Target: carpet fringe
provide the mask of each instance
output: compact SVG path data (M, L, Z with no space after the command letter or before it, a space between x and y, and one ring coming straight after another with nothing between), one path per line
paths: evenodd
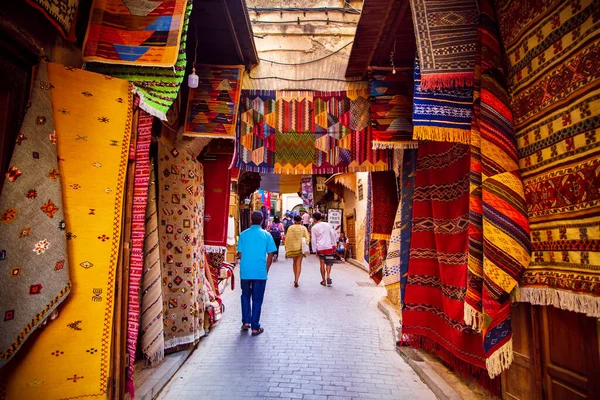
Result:
M583 294L573 293L550 288L526 287L519 287L516 296L520 302L525 302L537 305L551 305L560 309L586 314L588 317L600 318L600 297L596 297Z
M140 100L139 107L151 115L158 118L162 121L167 121L168 119L165 113L160 112L155 108L148 104L142 91L134 85L133 92L139 96Z
M453 142L457 143L470 144L470 130L465 130L461 129L431 126L415 126L414 129L413 139L418 140L428 140L446 142Z
M465 302L464 305L464 318L465 324L473 329L478 332L482 332L483 322L483 316L482 312L472 307L472 306Z
M490 378L492 379L501 374L501 373L509 368L514 359L514 356L512 342L512 338L508 341L486 359L486 367Z
M196 332L192 335L188 335L184 337L176 337L169 340L165 341L164 350L172 348L183 345L193 344L206 334L203 329Z
M206 245L205 244L204 249L207 253L214 253L221 254L226 252L227 251L226 247L222 246L216 246Z
M453 73L431 74L421 72L421 81L420 85L422 89L426 90L449 89L468 87L474 87L474 72Z
M401 150L410 149L418 149L418 141L400 142L384 142L372 141L372 150L378 150L403 149Z
M164 358L164 349L165 348L161 347L154 353L146 358L146 365L148 366L152 366L156 365L161 362Z

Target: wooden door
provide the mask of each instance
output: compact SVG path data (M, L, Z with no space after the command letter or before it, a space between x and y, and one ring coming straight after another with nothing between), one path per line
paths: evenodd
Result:
M349 243L348 245L351 252L351 257L356 259L355 233L355 214L351 213L346 215L346 228L345 233Z

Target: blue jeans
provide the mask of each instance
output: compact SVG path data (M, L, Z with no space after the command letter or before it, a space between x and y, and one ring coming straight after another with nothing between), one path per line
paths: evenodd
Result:
M241 297L242 317L242 324L251 324L251 330L257 330L260 328L260 319L261 311L266 285L266 280L249 279L251 280L241 279L241 285L242 293Z

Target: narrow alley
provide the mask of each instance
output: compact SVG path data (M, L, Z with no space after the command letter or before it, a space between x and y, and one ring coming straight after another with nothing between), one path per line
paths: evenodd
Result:
M228 291L223 298L228 307L217 327L201 342L196 350L163 391L159 399L168 400L208 399L217 400L280 398L293 399L436 399L433 394L396 352L389 322L377 308L377 303L385 294L385 288L373 286L366 272L347 263L335 263L332 273L333 287L321 287L318 261L314 255L304 259L299 289L293 288L292 260L285 260L282 247L280 260L272 266L269 276L261 320L266 332L256 338L240 330L241 314L239 303L240 290L237 284L234 292Z

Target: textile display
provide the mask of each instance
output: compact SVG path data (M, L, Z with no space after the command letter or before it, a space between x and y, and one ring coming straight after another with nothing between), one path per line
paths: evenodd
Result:
M52 0L26 0L28 4L41 11L44 15L59 31L64 38L71 42L75 42L75 25L79 4L79 0L64 0L60 1Z
M558 308L583 313L592 317L600 317L600 197L600 141L598 135L600 124L600 29L598 23L600 2L592 0L583 0L575 2L547 1L535 6L528 2L501 0L496 3L502 41L508 61L508 85L514 117L519 163L523 180L532 241L531 261L519 284L520 300L538 305L552 305Z
M66 231L69 264L73 290L61 307L58 317L39 332L34 344L15 367L7 381L6 399L38 398L61 399L81 397L105 397L107 392L111 353L115 275L119 253L125 178L131 132L132 95L127 81L106 78L101 75L57 64L48 63L48 71L50 92L52 100L55 133L49 136L51 143L56 141L65 220L57 224ZM37 244L35 251L41 256L55 245L50 238ZM42 282L30 291L44 292L46 288ZM58 171L43 172L56 179ZM58 262L53 268L58 271L65 266Z
M499 380L490 381L486 368L484 353L480 335L464 322L464 297L466 289L468 250L469 175L470 158L468 146L463 144L440 142L426 142L419 145L416 177L413 201L413 219L410 258L402 317L402 333L413 347L425 349L437 355L449 366L465 376L477 378L483 386L498 391Z
M426 90L421 87L422 78L420 70L420 61L415 59L414 82L415 88L413 102L413 138L421 140L447 141L469 144L472 117L473 97L473 86L457 88L449 88Z
M203 243L204 197L203 166L187 153L159 142L158 150L159 164L159 206L161 210L159 228L161 269L163 289L163 318L165 338L165 350L197 342L204 333L204 256Z
M400 281L400 237L402 217L402 204L400 203L397 208L392 231L386 254L385 263L383 270L383 281L388 291L388 297L390 292L391 291L398 292ZM397 299L399 303L399 293Z
M418 144L412 140L413 131L412 120L412 106L413 88L412 79L402 73L397 74L372 72L369 76L371 124L373 133L373 140L372 144L374 149L397 149L416 148Z
M421 60L423 73L421 87L426 90L433 89L449 89L459 87L473 87L476 48L477 28L479 20L479 13L477 0L459 0L450 2L438 0L410 0L413 21L419 59Z
M83 47L83 61L151 67L173 67L177 61L185 18L186 0L145 1L125 0L94 0L91 9L88 27Z
M364 239L364 256L365 264L368 268L370 278L377 284L379 284L383 278L383 271L385 264L387 249L387 245L385 240L377 239L373 238L374 215L373 184L372 174L369 174L367 188L367 199L366 218L364 230L365 234Z
M517 152L508 94L504 86L501 51L493 7L485 0L480 2L481 12L478 39L479 45L475 82L474 121L472 131L471 152L469 232L469 257L464 319L467 325L482 333L488 374L493 378L509 367L513 359L510 294L529 264L531 248L523 187L519 174Z
M189 18L191 14L193 1L188 1L183 21L176 62L168 67L156 67L140 66L135 63L131 65L124 65L100 63L87 63L87 68L96 72L122 79L128 80L133 83L135 92L140 96L140 108L163 121L168 121L167 113L178 97L179 90L185 76L186 60L186 44ZM182 0L173 0L165 3L178 3Z
M396 177L394 171L386 171L384 172L375 172L371 173L371 178L372 204L371 208L372 220L372 231L371 238L373 239L389 241L394 224L394 220L398 204L398 194Z
M304 208L309 208L314 206L314 202L313 181L312 176L307 177L302 177L301 182L301 196Z
M148 190L148 202L146 207L145 222L144 255L144 264L142 276L142 284L140 346L145 359L152 365L161 361L164 357L163 316L163 303L161 265L159 245L157 204L156 193L157 189L154 162L150 168L150 178Z
M261 178L260 189L266 191L277 193L279 193L280 189L280 179L281 175L277 174L261 174L260 177Z
M129 284L127 328L127 350L130 362L127 375L126 389L133 399L135 390L134 379L134 367L139 328L140 310L140 290L144 265L144 254L145 220L148 196L148 187L150 176L150 148L152 133L153 116L140 109L137 126L137 137L135 149L134 183L133 204L131 226L131 250L129 270Z
M411 149L409 150L404 150L402 171L401 178L401 197L400 201L401 211L400 242L399 259L400 281L400 301L401 309L404 308L405 301L404 301L408 276L409 261L412 235L413 211L413 203L414 191L417 167L417 149ZM422 222L418 219L417 222Z
M240 126L238 132L236 155L236 166L245 170L263 173L296 174L328 174L340 172L382 171L390 169L390 157L387 150L372 150L372 133L370 127L368 92L364 90L339 92L242 90L240 104Z
M243 66L228 66L196 65L196 73L199 78L198 88L190 89L187 106L186 118L184 126L184 135L199 137L224 138L235 139L235 125L237 121L237 114L241 90L241 80L243 73Z
M203 168L211 172L204 176L205 209L204 212L204 245L207 252L215 252L226 251L227 241L227 225L229 212L230 190L231 185L230 181L231 171L228 167L231 161L231 155L219 154L221 155L206 155L202 160Z
M0 266L4 272L0 277L2 292L0 299L0 368L4 366L20 348L29 335L42 324L67 297L71 289L64 222L64 209L61 192L50 90L46 63L42 61L39 65L31 96L31 105L27 111L10 162L0 200L0 236L2 240L0 247Z

